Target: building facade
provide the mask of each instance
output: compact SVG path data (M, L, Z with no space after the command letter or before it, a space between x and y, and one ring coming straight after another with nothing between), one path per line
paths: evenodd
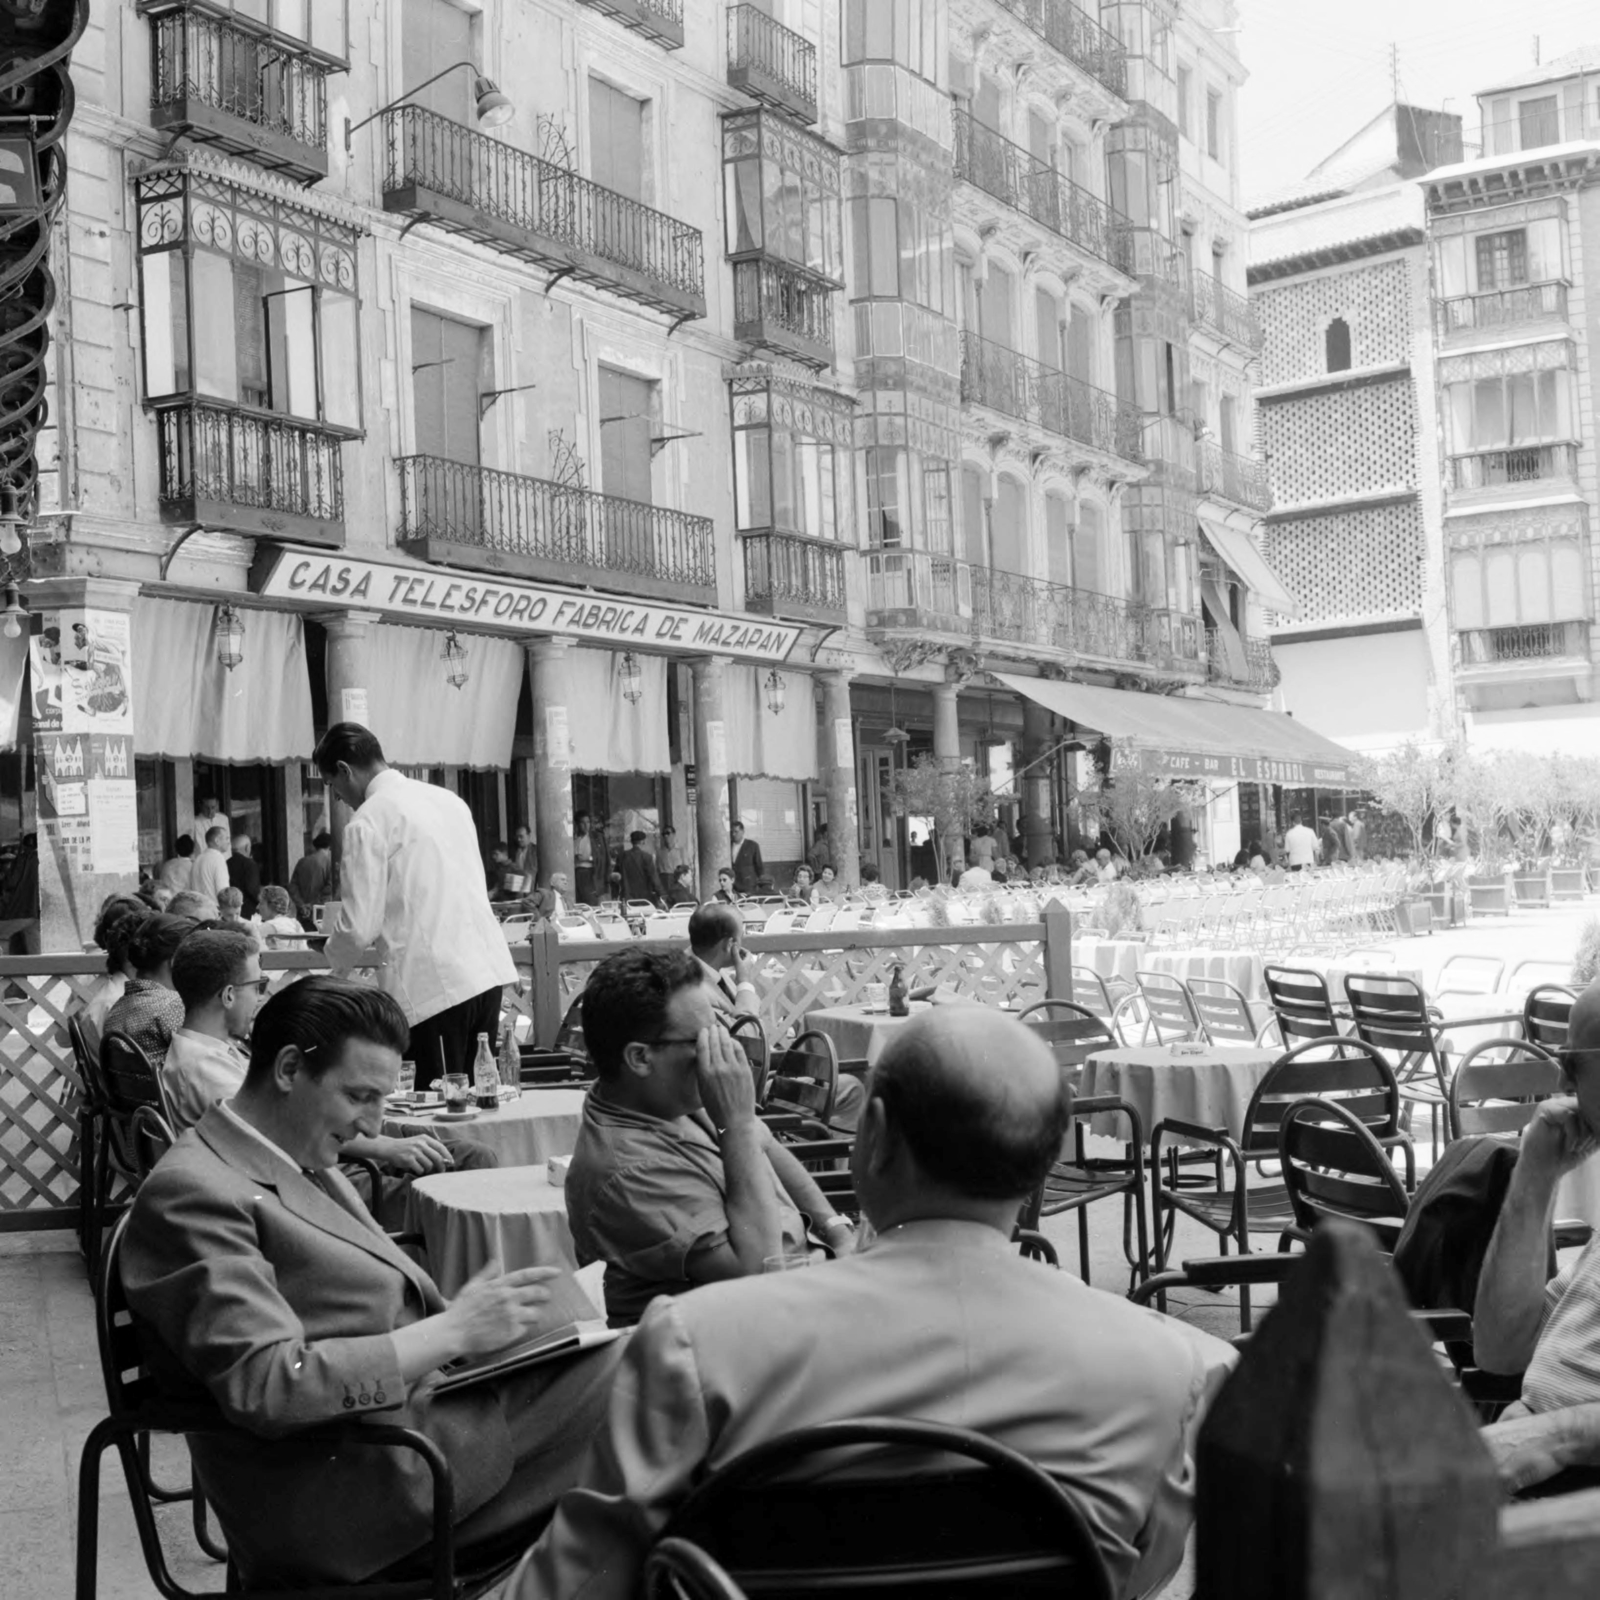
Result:
M78 50L41 503L27 553L35 664L11 786L27 818L38 794L47 943L78 943L103 891L167 855L207 797L255 838L270 880L283 877L330 809L307 759L316 732L344 717L374 726L395 763L463 792L488 844L530 825L544 872L573 868L573 817L585 811L617 841L670 822L705 880L725 857L729 815L742 816L781 884L825 821L842 878L870 861L892 885L922 869L917 821L893 814L892 776L923 752L990 771L1036 865L1066 846L1077 726L993 675L1154 688L1258 704L1270 682L1250 528L1265 506L1247 373L1260 341L1244 303L1230 7L1108 1L1094 17L1064 0L234 0L124 0L98 7ZM116 760L131 752L136 794L55 800L104 712L91 703L118 649L133 708ZM93 840L135 827L116 853Z

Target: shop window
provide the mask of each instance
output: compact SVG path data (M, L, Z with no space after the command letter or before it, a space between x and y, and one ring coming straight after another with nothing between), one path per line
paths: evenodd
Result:
M208 178L181 172L155 174L138 181L145 399L198 395L353 430L361 426L358 289L354 230L278 200Z

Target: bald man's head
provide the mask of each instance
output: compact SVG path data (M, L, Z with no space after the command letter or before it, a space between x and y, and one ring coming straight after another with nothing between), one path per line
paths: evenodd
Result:
M1071 1099L1052 1053L1035 1033L1011 1017L975 1005L940 1007L913 1020L896 1033L873 1069L869 1095L882 1101L889 1128L901 1138L923 1173L937 1185L973 1200L1022 1200L1041 1183L1059 1154L1070 1123Z

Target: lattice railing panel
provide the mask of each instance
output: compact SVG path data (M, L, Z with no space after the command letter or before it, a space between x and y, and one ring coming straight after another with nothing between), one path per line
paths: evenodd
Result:
M1413 335L1408 264L1394 260L1313 279L1259 286L1250 293L1250 305L1263 329L1261 385L1266 386L1311 380L1327 373L1327 329L1335 317L1344 320L1350 331L1350 365L1356 369L1408 362Z
M1272 501L1277 508L1416 487L1416 409L1411 381L1404 379L1347 389L1325 391L1258 407L1264 456L1268 463Z
M1338 620L1417 611L1422 603L1424 540L1419 505L1412 501L1265 526L1265 556L1286 586L1305 606L1303 621Z

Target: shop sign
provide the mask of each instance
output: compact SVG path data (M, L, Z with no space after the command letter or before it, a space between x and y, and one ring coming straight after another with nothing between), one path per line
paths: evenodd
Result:
M1348 787L1349 771L1344 766L1324 765L1299 760L1242 755L1217 755L1192 752L1130 748L1122 744L1117 745L1112 769L1136 763L1145 771L1177 779L1214 779L1223 781L1273 784L1290 787Z
M342 555L280 550L258 589L262 597L375 611L401 621L476 627L486 632L565 637L598 647L644 649L664 653L710 653L765 662L784 662L800 640L801 628L764 619L702 611L648 601L581 593L530 583L473 576L449 570L390 565Z

